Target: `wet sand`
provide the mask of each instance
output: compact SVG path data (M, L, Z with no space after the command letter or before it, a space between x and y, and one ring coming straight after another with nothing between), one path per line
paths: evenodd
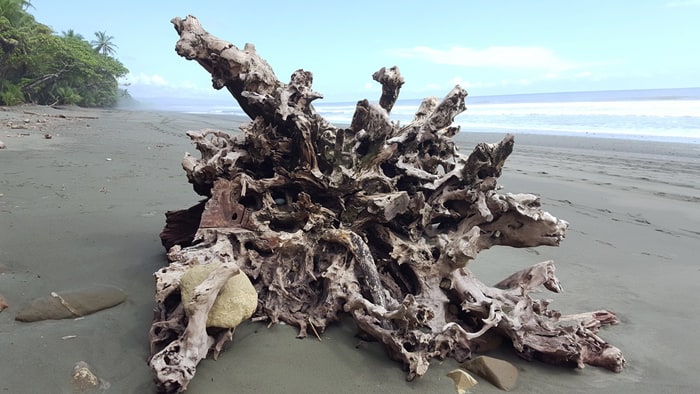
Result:
M110 386L108 393L154 393L151 371L145 362L148 352L148 333L153 307L153 272L167 262L158 235L164 223L164 211L189 207L198 201L179 164L185 151L195 152L184 131L208 128L235 131L241 120L232 117L149 112L20 107L0 110L0 138L8 147L0 151L0 292L10 307L0 313L0 391L12 393L73 392L70 376L76 361L86 361ZM695 336L700 288L700 267L697 256L700 237L700 145L563 137L516 135L516 146L500 180L505 192L528 192L541 195L544 209L572 224L560 248L498 249L482 252L470 267L485 283L493 283L530 264L553 258L565 293L540 295L554 300L552 308L571 313L607 308L620 315L622 324L604 329L600 335L623 350L629 367L619 375L595 368L572 370L521 360L504 346L493 354L513 362L521 371L516 393L611 392L623 393L696 392L700 389L700 341ZM452 381L444 375L457 366L453 361L435 362L424 378L408 383L399 364L389 360L378 345L358 342L350 324L335 326L322 335L324 341L295 339L296 331L291 327L248 323L242 325L217 361L203 360L188 392L383 393L387 392L454 393ZM125 303L80 319L23 323L13 320L19 309L33 299L57 291L89 287L96 284L117 285L130 297ZM501 135L469 133L456 137L465 153L477 142L496 142ZM501 391L482 380L473 393L496 393Z

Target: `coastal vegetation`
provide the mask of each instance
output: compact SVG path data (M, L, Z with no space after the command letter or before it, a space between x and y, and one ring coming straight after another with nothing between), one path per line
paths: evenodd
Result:
M114 38L103 31L95 33L95 40L89 41L71 29L58 34L48 26L38 22L28 11L33 6L29 0L0 0L0 105L15 105L25 103L48 105L64 104L91 107L107 107L116 105L120 97L128 93L119 89L117 79L125 75L129 71L122 63L114 57L116 46L113 42Z

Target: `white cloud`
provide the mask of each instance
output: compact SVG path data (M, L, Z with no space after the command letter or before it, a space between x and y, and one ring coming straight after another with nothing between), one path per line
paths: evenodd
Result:
M181 82L181 87L185 89L200 90L202 87L190 81L186 81L188 80Z
M189 90L198 92L205 91L210 91L213 89L209 86L203 86L188 80L176 82L170 81L158 74L152 74L140 73L136 74L130 73L119 81L120 84L134 86L142 86L166 88Z
M173 86L165 78L157 74L148 75L144 73L134 74L129 73L121 82L124 84L138 85L159 86Z
M447 50L431 48L424 46L420 46L412 48L395 49L390 52L396 56L406 58L420 59L439 64L456 65L470 67L526 68L552 70L564 70L576 67L574 63L561 58L549 49L538 47L508 46L494 46L482 49L478 49L462 47L453 47Z
M484 86L484 84L480 82L476 82L470 81L464 79L460 76L456 76L458 77L453 78L448 82L448 86L441 88L448 88L449 86L453 86L458 85L465 89L468 89L476 87L480 87Z
M508 80L504 79L496 81L481 81L467 80L460 76L456 76L443 83L429 83L424 86L424 91L437 92L435 93L448 91L457 85L467 90L480 89L517 85L529 85L537 81L537 79L532 79Z
M207 97L217 94L216 91L209 86L193 82L188 80L180 81L171 81L158 74L135 73L131 73L119 80L119 84L127 88L130 93L135 97Z

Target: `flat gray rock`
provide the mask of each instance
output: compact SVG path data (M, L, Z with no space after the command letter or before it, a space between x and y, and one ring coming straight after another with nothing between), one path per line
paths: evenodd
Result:
M67 291L58 293L52 292L50 296L38 298L20 310L14 320L25 322L32 322L44 320L73 318L88 315L95 312L115 306L126 300L127 296L122 290L114 286L101 285L90 288L72 291Z

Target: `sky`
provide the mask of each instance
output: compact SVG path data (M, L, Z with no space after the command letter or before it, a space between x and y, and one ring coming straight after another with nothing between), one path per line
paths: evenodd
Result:
M700 87L700 0L588 0L572 1L476 0L388 1L375 0L319 1L226 1L122 0L118 1L32 0L33 8L29 9L38 22L48 25L57 33L71 29L91 40L95 31L106 31L118 47L116 57L131 71L124 82L135 99L166 97L229 99L228 93L213 91L209 74L196 63L179 57L173 50L178 37L170 22L173 17L195 15L209 32L241 48L249 41L256 46L258 54L268 61L280 81L287 83L292 72L301 68L314 73L314 90L324 95L324 102L344 102L365 99L378 100L381 87L370 76L382 67L398 66L405 79L400 98L417 99L429 96L442 97L457 84L467 89L471 96L555 92Z

